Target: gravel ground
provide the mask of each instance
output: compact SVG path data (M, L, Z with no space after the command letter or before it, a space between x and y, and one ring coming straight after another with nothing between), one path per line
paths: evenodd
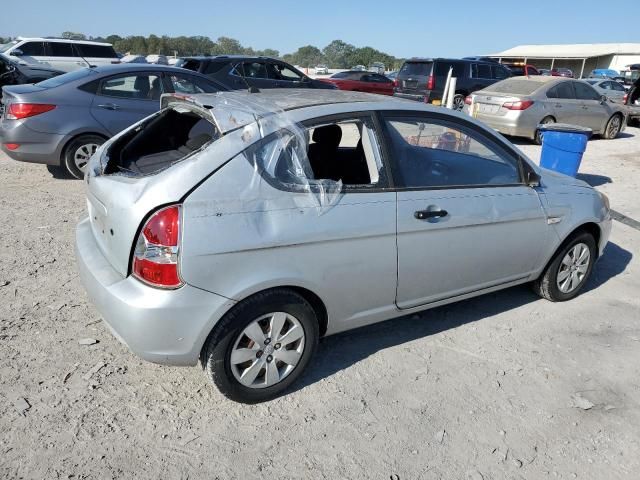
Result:
M640 265L636 256L640 246L640 232L616 221L610 243L585 292L574 301L556 305L537 298L524 286L329 338L324 341L311 368L292 394L268 403L250 407L229 402L214 389L199 368L169 368L146 363L136 358L108 332L80 286L73 259L74 225L84 211L82 182L53 178L43 166L16 163L0 155L0 474L1 478L76 479L140 478L161 479L211 478L230 479L274 478L439 479L639 478L640 451ZM637 194L640 164L640 130L630 128L622 139L591 141L582 167L583 177L610 195L613 209L640 220ZM525 143L520 147L537 160L540 148ZM95 339L98 343L81 345L83 339Z

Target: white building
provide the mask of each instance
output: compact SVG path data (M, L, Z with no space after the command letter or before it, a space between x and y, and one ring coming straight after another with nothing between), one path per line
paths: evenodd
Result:
M540 68L570 68L577 77L588 76L593 69L600 68L613 69L619 71L625 69L627 65L640 63L640 43L609 43L605 44L574 44L552 45L523 45L486 56L506 62L518 61L528 63Z

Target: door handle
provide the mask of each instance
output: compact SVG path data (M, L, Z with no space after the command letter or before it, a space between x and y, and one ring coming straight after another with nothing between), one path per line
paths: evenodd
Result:
M439 210L423 210L415 211L414 216L416 219L423 220L431 218L439 218L447 216L448 212L445 210L437 209Z
M99 104L98 107L101 108L109 110L117 110L120 108L119 105L111 103L107 104Z

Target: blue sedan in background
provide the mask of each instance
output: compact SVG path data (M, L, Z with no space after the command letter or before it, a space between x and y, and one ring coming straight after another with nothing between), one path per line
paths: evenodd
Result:
M14 160L47 164L52 171L61 167L76 178L82 178L88 160L101 144L119 132L160 109L160 96L164 93L212 93L228 89L200 74L179 68L159 65L129 64L125 65L112 65L81 69L34 84L6 86L2 88L0 128L0 144L3 151Z

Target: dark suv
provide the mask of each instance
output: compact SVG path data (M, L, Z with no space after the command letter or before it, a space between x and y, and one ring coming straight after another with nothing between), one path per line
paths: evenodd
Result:
M456 59L435 58L431 59L412 59L405 62L398 73L394 95L400 97L430 103L441 101L449 69L452 68L452 77L457 77L454 101L454 108L461 111L464 106L464 100L467 95L484 88L500 80L510 77L511 73L507 68L494 62L479 61L466 59Z
M338 88L331 84L312 79L299 71L294 67L282 61L266 57L230 56L214 56L210 57L187 57L178 66L201 73L225 85L230 89L245 89L249 87L266 88L308 88L331 89Z

